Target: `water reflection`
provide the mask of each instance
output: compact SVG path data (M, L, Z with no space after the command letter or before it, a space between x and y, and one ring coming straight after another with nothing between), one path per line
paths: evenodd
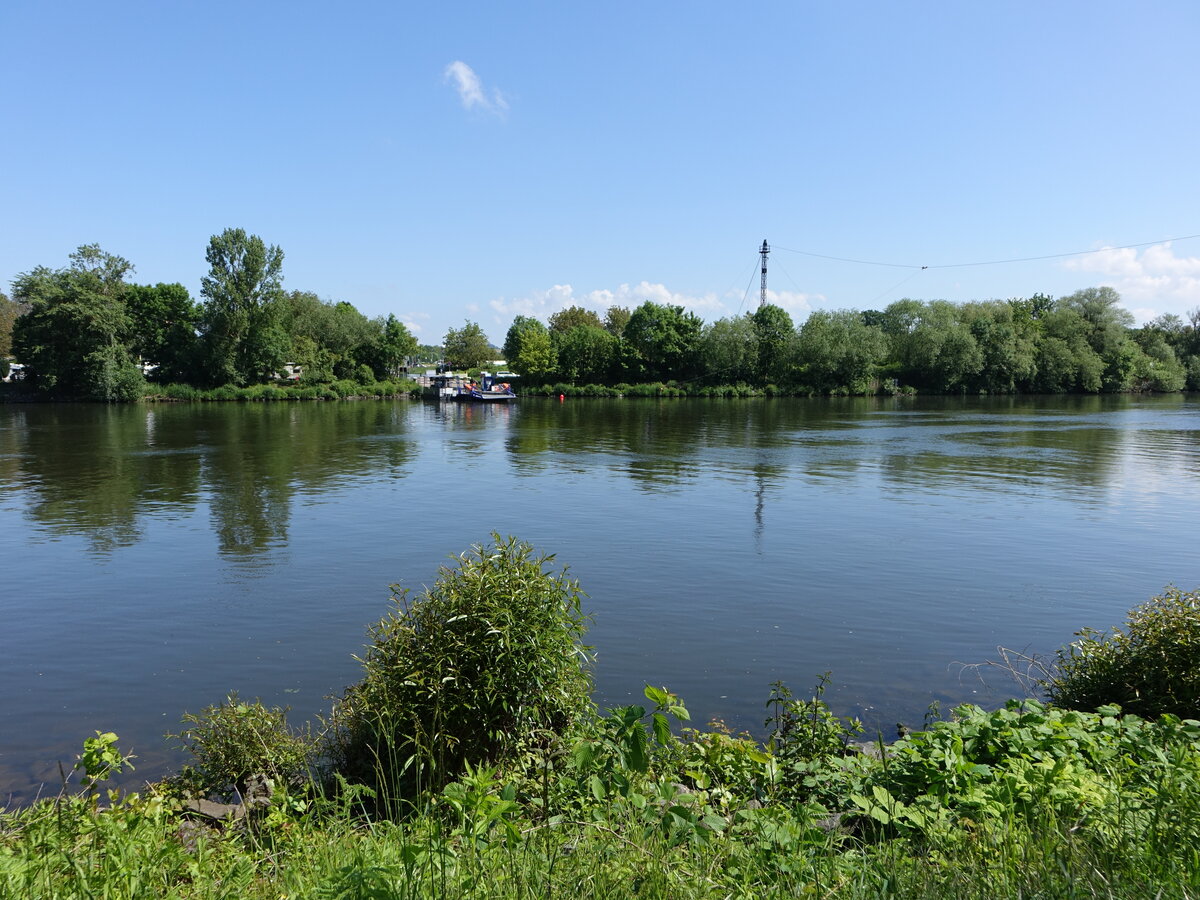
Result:
M1155 400L1154 419L1146 421L1144 407L1129 398L1071 397L968 400L891 399L668 401L523 401L517 405L354 403L326 404L167 404L156 406L47 405L6 409L0 429L0 496L21 497L28 519L48 536L84 535L90 553L104 555L142 540L149 519L184 517L205 506L222 555L247 557L286 545L296 495L318 498L357 478L401 475L421 449L413 436L414 418L443 430L442 449L451 463L467 470L495 471L494 450L502 448L511 474L530 477L556 471L582 474L599 469L650 493L677 493L705 478L733 481L754 493L754 533L761 539L770 489L789 477L832 481L876 477L882 490L900 499L932 489L1019 493L1052 487L1093 503L1118 486L1162 490L1167 481L1197 477L1197 437L1192 420L1164 421L1163 416L1191 414L1193 408L1177 397Z
M370 402L331 404L169 404L148 406L52 405L24 408L9 416L0 432L5 491L21 490L26 499L26 514L36 527L53 536L84 535L91 553L104 555L143 539L148 518L182 518L206 505L221 554L250 556L286 544L296 494L325 494L350 479L402 473L414 453L411 443L399 439L407 426L404 404Z

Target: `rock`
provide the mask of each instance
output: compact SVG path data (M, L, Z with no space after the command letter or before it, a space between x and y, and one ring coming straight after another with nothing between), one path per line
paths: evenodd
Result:
M237 821L243 818L247 812L244 805L237 803L232 804L220 803L201 798L190 798L184 802L184 811L194 813L205 819L217 822Z

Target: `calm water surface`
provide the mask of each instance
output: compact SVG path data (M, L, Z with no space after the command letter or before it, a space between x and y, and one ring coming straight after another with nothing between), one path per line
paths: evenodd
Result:
M495 532L518 535L567 564L589 595L598 697L604 705L628 702L648 680L680 692L700 722L718 716L736 727L760 730L770 682L781 678L800 691L831 670L834 706L889 732L898 719L917 723L930 703L996 702L1014 688L994 675L986 685L962 665L995 657L997 644L1045 654L1084 626L1107 627L1170 582L1189 589L1200 583L1195 546L1200 510L1200 401L1176 397L976 400L522 401L512 407L440 406L410 402L105 406L76 405L0 406L0 798L29 799L94 729L115 730L140 759L135 778L157 777L178 761L162 734L177 727L180 713L220 701L229 690L291 708L298 722L329 708L328 698L354 680L367 625L388 610L388 584L429 585L446 558Z

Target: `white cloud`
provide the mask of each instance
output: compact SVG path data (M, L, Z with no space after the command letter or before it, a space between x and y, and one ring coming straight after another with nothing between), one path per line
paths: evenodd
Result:
M414 313L406 312L396 314L399 320L413 335L417 336L421 334L423 330L423 322L427 324L431 317L429 313L425 312L418 312Z
M493 88L489 93L484 87L476 72L467 64L459 59L446 66L444 73L444 80L453 83L458 93L463 107L468 110L478 109L502 116L509 108L507 100L500 90Z
M1169 241L1139 251L1135 248L1108 248L1066 260L1063 265L1067 270L1100 276L1097 284L1112 287L1121 294L1124 306L1132 311L1138 322L1145 322L1163 313L1174 313L1182 316L1200 304L1200 256L1176 256Z
M750 306L743 306L743 295L731 292L721 299L714 293L691 295L673 291L664 284L644 281L635 284L622 284L614 289L601 288L578 293L571 284L557 284L548 289L513 298L500 298L490 301L495 324L506 327L516 315L530 316L545 321L555 312L573 306L591 309L602 317L609 307L618 306L634 309L647 300L664 305L680 306L699 315L708 322L743 312L753 312L757 307L757 294ZM822 294L767 290L767 301L789 311L798 324L813 307L826 299Z
M825 295L785 291L777 292L768 288L766 295L767 302L778 306L793 314L795 320L795 313L802 313L806 315L813 310L813 302L819 303L826 300Z
M570 284L557 284L548 289L515 298L499 298L491 301L490 306L496 312L496 324L506 324L515 315L531 316L544 320L557 311L573 306L578 306L595 311L602 317L610 306L621 306L633 309L648 300L665 305L683 306L709 320L729 313L725 306L715 294L694 296L672 291L663 284L643 281L635 285L621 284L615 289L601 288L578 294Z

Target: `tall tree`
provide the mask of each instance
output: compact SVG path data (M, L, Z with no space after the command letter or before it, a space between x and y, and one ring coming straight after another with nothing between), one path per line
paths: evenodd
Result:
M630 376L636 378L670 379L689 378L694 374L698 361L702 322L696 315L679 306L659 304L646 300L632 314L624 330L623 339L632 352L630 362Z
M565 334L576 327L582 326L603 327L601 320L595 312L579 306L571 306L553 313L548 320L549 331L553 334Z
M461 329L449 329L444 340L444 352L445 362L453 368L472 369L481 367L493 359L493 349L478 323L467 321Z
M55 271L42 266L18 276L14 284L14 299L29 310L15 321L12 346L17 358L27 366L27 376L37 389L63 396L106 401L126 401L139 399L145 381L131 351L132 328L125 301L128 286L124 279L133 268L127 259L102 251L96 244L82 246L70 256L71 265Z
M521 315L517 315L507 333L503 349L504 356L508 366L520 375L531 378L548 376L555 370L557 358L550 333L545 325L535 318Z
M620 340L605 329L590 325L580 325L561 335L554 336L558 360L558 369L565 378L573 383L602 383L608 380L618 358Z
M241 228L230 228L210 239L206 259L210 266L209 274L203 278L201 292L205 300L201 324L205 349L207 376L214 383L243 384L264 381L283 366L291 344L282 326L281 288L283 252L278 246L267 246L258 235L249 235Z
M755 381L758 371L758 336L752 319L748 314L729 318L724 318L705 326L701 341L701 354L703 367L711 383L730 384Z
M398 320L393 314L389 314L382 324L382 329L374 360L377 377L398 377L410 357L417 355L418 343L405 324Z
M778 305L766 304L757 309L752 317L758 341L758 378L764 384L788 380L795 363L796 332L790 315Z
M870 393L872 379L887 356L887 339L879 326L867 323L860 313L844 311L813 311L800 329L798 341L798 357L803 367L804 381L810 388L823 392L843 391L855 394Z
M631 316L631 312L628 308L614 305L608 308L605 315L604 322L604 328L611 334L618 337L622 336L625 328Z

